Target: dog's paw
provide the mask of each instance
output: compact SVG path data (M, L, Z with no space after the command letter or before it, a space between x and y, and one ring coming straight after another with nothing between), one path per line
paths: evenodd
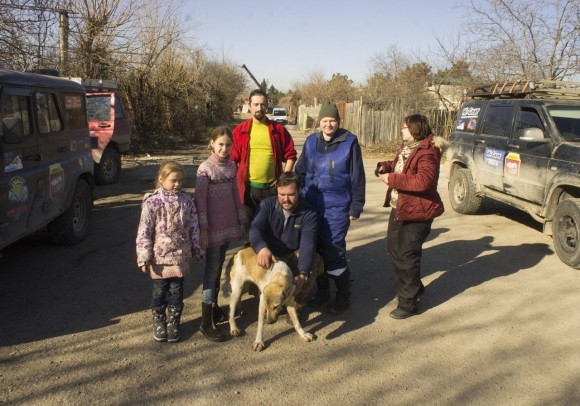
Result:
M253 349L258 352L263 350L265 347L265 345L263 341L255 341L253 344Z
M301 336L306 342L310 342L314 341L315 337L310 333L303 333L305 334Z
M230 331L230 335L233 337L238 337L242 335L241 331L238 329L231 329Z

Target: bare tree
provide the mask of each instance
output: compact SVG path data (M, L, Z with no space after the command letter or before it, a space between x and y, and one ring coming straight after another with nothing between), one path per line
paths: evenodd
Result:
M137 51L136 44L142 33L137 13L150 9L147 3L143 4L138 8L136 0L71 0L69 6L76 16L71 31L71 48L75 50L73 58L75 62L71 67L71 74L87 77L109 78L118 76L117 71L132 59L130 54Z
M521 79L535 79L562 80L580 73L579 57L580 35L580 2L576 0L538 0L534 1L514 0L472 0L466 7L469 14L469 21L465 26L470 39L471 49L469 60L476 75L480 75L494 81Z
M203 77L202 86L204 90L208 124L214 124L228 122L231 118L236 106L239 104L237 95L241 93L245 88L246 83L244 77L237 64L222 58L222 61L211 61L206 64L202 73Z
M5 0L0 3L0 52L3 56L0 65L5 68L20 70L26 70L48 66L53 66L58 60L58 32L59 10L57 2L49 0Z
M293 83L293 87L300 96L302 103L308 105L314 105L319 103L324 100L327 100L327 93L325 75L324 71L319 70L315 70L308 73L305 77L304 81L302 82Z
M363 99L366 104L379 109L396 106L398 108L407 108L419 110L433 107L435 101L428 89L431 79L431 66L419 59L401 52L397 46L393 45L376 55L373 62L374 71L368 79L366 84L363 88Z
M352 101L356 96L356 90L351 79L349 79L347 75L345 75L338 73L334 73L327 83L327 97L329 101Z

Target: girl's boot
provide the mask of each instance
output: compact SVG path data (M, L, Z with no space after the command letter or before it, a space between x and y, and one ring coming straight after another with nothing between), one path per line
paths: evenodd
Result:
M226 316L225 314L219 306L218 303L218 297L220 290L219 284L219 280L218 279L218 283L215 289L214 299L212 305L212 316L214 324L217 324L226 321Z
M183 305L178 306L170 305L168 307L167 330L167 342L176 342L180 340L180 321L183 308Z
M158 307L152 308L153 320L154 330L153 335L155 340L159 342L167 341L167 334L166 315L165 310L166 312L166 306L160 306Z
M213 321L213 303L202 303L202 321L200 329L202 333L208 340L213 341L223 341L225 338L221 333L216 327Z

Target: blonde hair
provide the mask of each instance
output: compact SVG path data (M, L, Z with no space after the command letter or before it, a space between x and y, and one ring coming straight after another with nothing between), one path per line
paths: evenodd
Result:
M165 161L160 164L158 174L156 180L156 186L157 188L161 187L161 182L167 178L170 174L176 172L180 172L185 179L185 171L182 165L175 161Z

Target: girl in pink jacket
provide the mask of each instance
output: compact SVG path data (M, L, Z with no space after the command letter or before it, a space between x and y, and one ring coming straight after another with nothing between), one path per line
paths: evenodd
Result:
M149 274L153 281L152 307L154 326L154 340L159 341L177 342L180 338L180 320L183 308L183 287L184 277L189 271L192 257L197 263L203 254L200 243L200 233L196 208L193 198L181 189L185 175L183 167L178 162L168 161L161 164L157 179L157 188L154 192L145 194L142 204L142 211L136 239L137 262L142 271Z

